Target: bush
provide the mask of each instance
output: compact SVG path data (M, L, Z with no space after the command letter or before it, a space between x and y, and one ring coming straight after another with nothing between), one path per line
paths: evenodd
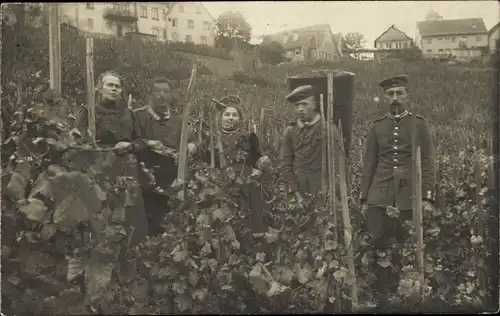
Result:
M233 59L230 53L227 49L221 48L217 48L207 45L190 43L178 42L171 43L165 44L165 48L174 51L190 53L194 54L199 55L214 57L222 59L231 60Z

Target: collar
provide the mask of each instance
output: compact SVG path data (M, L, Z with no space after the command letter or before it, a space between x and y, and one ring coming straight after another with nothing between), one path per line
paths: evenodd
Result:
M407 110L406 110L400 114L396 115L390 114L392 113L387 113L387 117L391 118L392 119L400 119L406 116L407 115L412 114Z
M226 130L222 128L221 129L222 133L227 134L233 134L239 131L237 130L239 129L230 130Z
M320 121L321 117L318 113L313 120L309 122L305 122L299 119L297 120L297 124L300 128L309 127L314 125L318 122Z

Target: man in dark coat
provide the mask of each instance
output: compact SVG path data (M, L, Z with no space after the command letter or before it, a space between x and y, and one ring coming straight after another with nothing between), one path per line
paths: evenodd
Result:
M406 220L412 220L412 135L415 131L417 141L421 149L422 189L423 203L425 207L432 207L435 199L436 158L435 149L428 123L423 117L409 112L408 77L404 75L382 80L379 85L384 89L384 96L389 105L389 113L374 122L370 128L368 133L361 180L361 201L368 231L372 237L372 245L376 250L385 251L390 247L392 237L401 243L409 233L404 231L402 223ZM393 274L393 266L386 267L376 266L376 273L378 281L377 291L381 299L385 299L388 292L396 289L398 280ZM387 213L387 207L398 208L400 217L396 219ZM393 264L400 264L399 258L393 256Z
M319 96L314 90L311 85L298 86L285 98L289 102L295 104L295 111L297 116L297 120L291 123L284 132L283 140L281 146L280 158L281 162L280 169L282 178L288 185L289 191L297 197L299 203L302 204L305 194L309 193L313 194L321 191L322 178L323 127L320 113Z
M181 132L182 126L182 117L171 110L176 101L172 93L173 87L171 82L167 78L159 77L152 80L150 87L150 100L146 105L134 110L139 125L144 136L148 141L149 147L139 154L139 159L144 162L147 168L154 171L156 185L163 189L168 188L177 177L177 166L173 158L162 155L152 151L150 147L156 147L159 142L164 146L174 150L178 152L180 148ZM168 203L169 199L166 195L155 192L151 186L143 183L143 193L146 211L148 218L149 231L151 236L157 235L163 231L161 224L163 218L169 210ZM188 148L188 152L191 156L197 152L197 144L193 141L195 136L191 134L189 138Z

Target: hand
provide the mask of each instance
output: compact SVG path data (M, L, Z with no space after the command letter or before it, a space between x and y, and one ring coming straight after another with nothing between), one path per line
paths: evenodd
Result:
M435 207L433 203L427 200L423 200L422 205L423 215L429 214L435 210Z
M263 155L265 156L260 157L256 164L256 167L261 170L266 170L270 168L271 166L271 162L268 156L267 155Z
M367 204L363 204L362 206L361 213L364 219L366 219L366 213L368 209L368 205Z
M132 149L132 144L129 142L120 142L115 145L114 150L115 151L119 154L124 154L128 152Z
M196 152L197 150L197 146L193 143L188 143L188 149L187 147L188 153L189 156L193 156Z
M300 193L301 192L295 192L296 203L296 207L301 210L304 209L304 199Z
M147 143L148 147L152 148L153 149L161 149L163 147L162 143L158 140L148 140Z

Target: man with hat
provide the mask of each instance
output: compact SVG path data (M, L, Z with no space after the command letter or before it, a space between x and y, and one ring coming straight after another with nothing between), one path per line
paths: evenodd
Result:
M302 205L305 194L313 194L321 191L322 179L322 161L323 139L323 130L320 109L319 95L310 84L297 87L285 98L289 102L295 104L295 112L297 119L288 126L284 133L280 155L281 164L280 169L282 175L282 179L288 184L288 188L291 193L295 194L299 204Z
M177 167L173 158L161 155L151 150L154 148L161 148L161 145L178 151L180 148L180 142L182 126L182 117L172 111L176 104L176 99L173 95L173 86L171 81L164 77L157 77L150 81L150 95L149 102L145 105L134 110L139 125L143 134L148 141L148 148L139 154L139 158L145 165L149 169L154 171L156 185L165 190L166 188L170 186L177 176ZM143 193L148 221L150 235L154 236L164 231L161 224L163 218L169 210L168 197L162 194L155 192L150 185L143 183ZM189 135L188 154L193 155L198 151L200 146L195 141L195 135Z
M423 204L425 208L432 207L435 199L436 164L435 148L428 123L422 116L415 115L409 111L408 77L404 74L383 80L378 84L384 89L384 97L389 106L388 113L374 122L368 132L361 179L361 201L367 229L371 236L371 244L376 250L387 253L391 245L391 238L395 238L399 244L409 235L403 228L403 221L412 220L412 135L416 133L417 144L421 147L422 187ZM397 289L398 281L393 271L394 266L384 267L380 266L376 263L377 257L375 254L375 273L378 280L376 289L382 300L387 299L387 294ZM400 265L400 256L392 255L393 265ZM396 210L399 210L399 218L395 217Z

